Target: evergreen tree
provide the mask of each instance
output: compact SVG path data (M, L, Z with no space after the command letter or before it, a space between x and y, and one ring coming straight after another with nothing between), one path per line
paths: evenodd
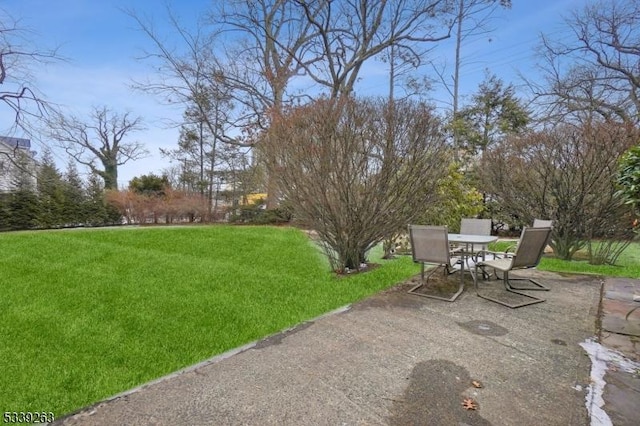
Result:
M152 173L146 175L142 175L138 177L134 177L129 183L129 189L137 193L149 196L160 197L165 195L165 190L170 187L168 179L166 176L158 176Z
M0 193L0 231L4 231L9 229L9 225L8 221L10 216L8 211L10 198L10 193Z
M454 123L454 127L461 140L466 142L466 151L473 155L484 152L488 147L501 140L507 134L517 134L523 130L529 122L529 114L515 94L515 88L511 85L505 86L503 81L494 75L488 74L480 85L477 93L473 95L471 103L460 111Z
M82 179L79 174L75 163L70 161L67 166L67 169L64 176L64 184L63 188L64 196L64 203L63 216L66 224L77 225L85 223L87 219L87 196Z
M13 185L15 189L9 197L6 211L7 213L7 228L16 230L37 228L39 211L39 202L36 191L33 172L29 169L26 158L18 157L13 178Z
M62 177L56 166L51 153L49 150L45 150L37 175L37 195L39 200L40 208L38 212L37 221L40 228L49 228L58 227L64 225L65 221L63 216L64 212L65 202L64 185Z
M84 211L85 211L87 224L94 226L101 226L107 223L107 210L104 195L104 185L100 176L95 173L91 173L88 180L87 190L87 194Z

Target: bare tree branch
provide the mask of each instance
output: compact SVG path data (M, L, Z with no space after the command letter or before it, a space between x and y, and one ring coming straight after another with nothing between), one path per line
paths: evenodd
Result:
M547 106L546 114L565 119L569 117L598 116L605 119L616 119L633 123L640 122L640 30L640 0L614 0L612 1L594 1L565 20L566 26L572 36L562 41L555 41L543 36L542 43L541 68L544 73L544 84L528 83L542 104ZM569 66L563 67L566 62Z
M307 20L312 24L314 37L310 42L309 52L314 56L324 59L310 64L304 63L301 58L296 58L299 64L303 66L307 75L317 83L329 89L331 97L350 94L359 78L360 70L366 61L381 54L392 46L409 50L414 43L431 43L440 41L450 37L452 20L446 20L450 11L448 2L439 0L424 1L410 0L375 1L371 0L332 2L328 0L305 1L301 0L293 0L303 10Z
M50 50L42 50L34 46L32 40L35 35L26 28L22 27L20 21L16 20L5 11L0 8L0 104L10 110L14 117L13 126L28 132L32 126L28 123L28 119L41 119L53 108L35 88L31 68L35 66L41 66L55 60L62 60L56 49Z

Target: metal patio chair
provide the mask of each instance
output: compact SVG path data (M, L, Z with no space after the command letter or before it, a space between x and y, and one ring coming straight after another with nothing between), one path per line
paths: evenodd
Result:
M547 227L549 228L553 228L553 220L547 220L539 219L535 218L533 222L533 227L536 228L543 228ZM517 247L517 243L510 246L504 251L510 252L511 251L515 251L516 247ZM549 241L547 241L545 248L549 245ZM550 240L551 239L551 235L550 234L549 239Z
M481 235L491 235L491 226L492 222L491 219L464 218L461 219L460 234Z
M530 278L510 278L509 274L512 270L533 268L538 265L543 254L552 229L548 227L543 228L525 227L522 232L514 253L500 253L490 252L495 258L490 260L478 260L481 253L477 253L473 276L476 292L479 297L513 308L544 302L545 300L521 292L521 290L550 290L546 287ZM478 285L478 269L481 269L484 277L488 268L492 268L499 279L498 272L502 273L502 278L506 291L526 297L527 301L512 304L499 299L481 294ZM529 281L534 287L517 287L513 285L513 281Z
M417 295L451 302L455 301L462 292L464 288L464 282L462 278L455 294L449 298L425 294L416 291L421 287L427 283L430 276L434 274L442 265L445 277L457 271L452 268L460 261L452 257L452 253L448 241L448 232L446 226L409 225L409 234L413 261L421 264L421 282L407 292ZM439 266L430 271L425 280L425 263L433 264Z
M479 235L491 235L492 223L491 219L461 218L460 234ZM477 249L487 251L487 246L483 245ZM477 247L471 246L471 252L475 252Z
M491 219L463 218L461 219L460 234L479 235L491 235L492 223ZM481 245L477 247L475 245L471 245L469 252L470 254L474 254L478 252L482 252L486 253L488 249L488 245ZM470 257L466 258L470 260ZM485 258L483 256L483 261Z
M533 226L534 228L543 227L553 228L553 220L534 219L533 224Z

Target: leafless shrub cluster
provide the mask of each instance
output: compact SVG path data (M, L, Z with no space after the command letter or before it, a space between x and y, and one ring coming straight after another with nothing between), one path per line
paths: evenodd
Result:
M638 132L634 127L608 122L584 124L579 127L564 125L543 131L533 132L521 137L512 137L487 152L480 173L484 189L489 195L513 221L528 225L536 218L547 218L555 220L551 246L559 257L569 259L590 240L618 241L621 245L627 244L632 235L628 208L617 195L614 181L618 157L638 139ZM610 245L605 257L601 251L596 255L595 245L591 247L592 261L611 263L619 252L618 247Z
M128 224L161 223L201 222L206 220L207 208L207 203L205 198L197 194L188 194L183 192L166 189L162 197L153 196L137 193L131 190L123 191L112 190L106 192L106 199L109 204L117 208L120 213Z
M447 153L439 121L428 106L409 102L391 103L380 100L357 100L347 97L340 99L324 99L306 106L292 109L286 113L273 118L273 124L259 146L263 149L285 198L290 202L298 219L317 232L336 272L351 269L359 270L366 261L367 252L386 237L403 228L422 213L436 197L436 182L447 173Z

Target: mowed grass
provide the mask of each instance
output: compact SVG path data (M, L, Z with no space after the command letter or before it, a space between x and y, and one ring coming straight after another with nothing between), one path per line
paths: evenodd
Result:
M260 227L202 226L195 227L137 228L27 232L0 234L0 287L2 294L0 317L0 411L52 411L58 417L161 376L294 325L367 296L401 281L419 271L409 256L381 262L382 266L366 273L339 278L332 274L325 259L303 232L292 228Z
M634 278L640 278L640 243L632 243L623 252L618 259L616 265L592 265L588 263L586 249L578 252L571 261L562 260L549 255L544 255L537 269L543 270L566 273L587 274ZM490 246L491 250L501 251L514 244L516 240L508 242L506 241L500 241Z

